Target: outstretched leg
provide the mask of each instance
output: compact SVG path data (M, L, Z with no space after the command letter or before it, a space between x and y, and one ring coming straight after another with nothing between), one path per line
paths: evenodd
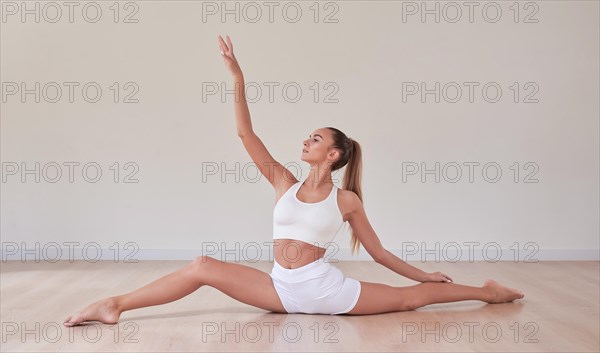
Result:
M487 280L482 287L478 287L439 282L428 282L406 287L393 287L388 285L361 281L361 293L358 301L354 308L346 314L355 315L376 314L380 313L413 310L429 304L452 302L467 300L478 300L490 303L500 303L513 301L525 297L521 291L503 286L493 280Z
M225 262L206 256L200 256L184 267L172 273L158 279L136 290L126 294L100 300L90 305L77 314L67 317L64 323L65 326L73 326L86 321L98 321L109 324L117 323L122 312L139 308L163 304L177 300L190 294L204 285L208 285L241 302L266 310L276 312L286 312L276 292L269 274L245 265Z

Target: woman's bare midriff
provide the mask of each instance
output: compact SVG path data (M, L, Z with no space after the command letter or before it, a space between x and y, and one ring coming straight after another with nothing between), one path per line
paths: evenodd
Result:
M275 261L285 268L290 269L298 268L322 258L325 254L326 250L325 248L318 247L302 241L290 239L274 239L274 255Z

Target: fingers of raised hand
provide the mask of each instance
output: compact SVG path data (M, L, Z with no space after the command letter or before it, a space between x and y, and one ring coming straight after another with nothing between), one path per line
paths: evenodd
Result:
M222 56L223 55L228 52L228 48L223 39L219 34L219 45Z
M227 45L220 34L219 36L219 44L221 51L221 55L226 55L230 57L234 57L233 49L233 45L228 35L226 36L227 40Z
M233 54L233 45L231 41L229 36L227 34L226 39L227 37L227 42L232 54Z

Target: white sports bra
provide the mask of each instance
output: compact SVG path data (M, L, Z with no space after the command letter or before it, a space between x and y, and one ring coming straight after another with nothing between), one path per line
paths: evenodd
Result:
M273 213L273 239L293 239L303 241L312 245L324 248L328 247L327 243L331 242L335 237L344 223L342 214L339 208L337 200L337 193L338 187L334 184L330 193L327 198L322 201L314 203L307 203L300 201L297 197L297 192L304 183L303 181L299 181L288 189L275 205Z

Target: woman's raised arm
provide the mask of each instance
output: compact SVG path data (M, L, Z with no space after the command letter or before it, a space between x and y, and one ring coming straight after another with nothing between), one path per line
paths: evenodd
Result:
M227 44L219 34L219 45L223 59L233 78L235 99L234 105L237 133L241 139L244 146L253 161L257 166L261 173L272 185L276 190L281 188L284 183L297 181L293 174L286 168L273 158L261 140L253 131L252 126L251 119L244 91L244 80L242 72L233 52L233 46L228 35L227 37Z
M227 44L220 35L218 37L221 54L228 69L232 75L234 87L234 107L236 120L237 134L241 137L253 132L250 115L245 95L244 86L245 85L242 71L236 58L233 51L233 46L228 35L227 37Z

